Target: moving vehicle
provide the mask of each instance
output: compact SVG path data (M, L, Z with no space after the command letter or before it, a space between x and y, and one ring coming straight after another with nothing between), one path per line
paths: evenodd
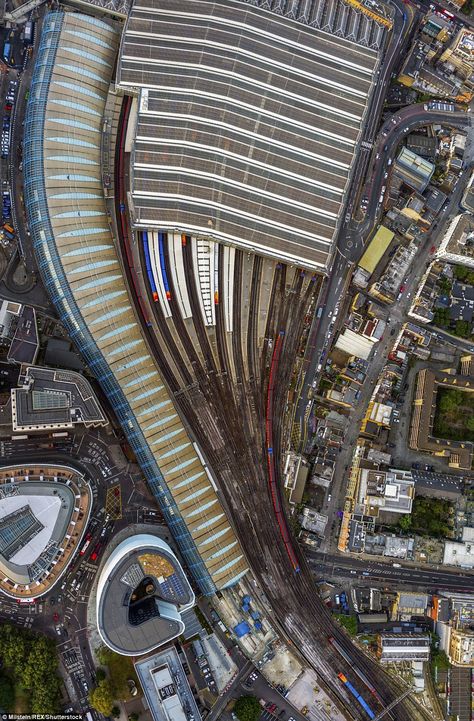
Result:
M102 547L102 545L99 541L99 543L97 543L90 557L90 561L94 561L97 560L97 559Z
M86 536L84 545L82 547L79 555L83 556L87 550L90 544L91 540L91 535L89 532Z
M10 63L11 51L11 45L9 42L5 42L3 49L3 58L6 63Z

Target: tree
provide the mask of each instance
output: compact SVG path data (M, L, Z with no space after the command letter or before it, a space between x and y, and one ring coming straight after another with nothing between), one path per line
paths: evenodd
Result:
M106 677L106 673L104 669L99 667L96 671L96 681L99 682L105 679Z
M401 530L406 532L410 530L412 525L412 519L410 514L404 514L399 520L398 524Z
M469 322L464 320L457 320L455 326L455 333L458 337L469 338L471 334L471 326Z
M115 718L119 718L120 714L120 708L117 706L113 706L111 712L112 717ZM130 720L130 717L129 718Z
M106 716L110 716L114 705L113 702L114 701L109 681L105 679L98 683L97 687L89 694L89 700L91 705L100 713Z
M132 712L128 717L129 721L138 721L139 717L140 714L136 712Z
M0 627L0 655L6 670L13 680L15 685L21 686L27 693L29 704L29 711L34 714L48 714L55 715L59 709L60 689L59 679L57 672L58 661L54 642L44 636L3 623Z
M242 696L237 701L234 707L234 713L236 714L240 721L257 721L262 711L262 709L257 699L252 696Z
M10 679L4 676L0 676L0 709L7 712L12 710L14 702L15 696L14 689Z
M471 417L466 420L466 426L468 430L473 431L474 431L474 417Z

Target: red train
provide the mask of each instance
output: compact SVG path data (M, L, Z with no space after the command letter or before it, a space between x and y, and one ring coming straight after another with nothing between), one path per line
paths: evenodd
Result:
M273 405L274 385L276 373L278 367L284 335L284 331L280 331L275 343L270 370L266 409L266 437L267 459L269 478L269 485L274 511L283 541L292 566L295 572L300 572L300 567L292 545L278 491L275 470L275 462L272 445L273 433Z
M123 185L124 173L124 140L128 122L132 100L131 98L126 98L120 133L118 156L118 167L117 171L118 179L119 210L118 219L120 223L122 235L124 243L126 257L136 297L137 297L141 313L146 325L151 325L146 308L137 279L130 244L130 238L126 215L126 207L124 201Z

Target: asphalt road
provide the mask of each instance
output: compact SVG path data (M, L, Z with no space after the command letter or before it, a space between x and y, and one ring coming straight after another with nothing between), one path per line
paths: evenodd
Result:
M295 420L300 426L301 438L306 440L308 412L310 405L309 390L313 384L318 382L320 374L319 366L324 359L322 355L332 342L333 337L338 329L339 321L335 321L333 313L335 309L339 309L338 318L345 316L343 303L344 291L356 262L362 253L366 240L374 229L383 211L383 203L380 203L380 191L387 182L385 175L390 171L389 159L394 157L396 150L402 139L414 129L436 120L458 127L465 128L471 124L471 115L467 112L441 113L437 111L425 110L423 105L417 104L403 109L385 122L372 154L372 163L368 181L364 189L364 194L369 200L364 220L359 222L351 220L339 238L330 276L325 282L319 300L324 309L320 318L315 317L309 336L304 363L305 375L295 413ZM427 250L431 237L431 232L418 258L419 262L422 255L428 256ZM422 264L417 263L417 269Z
M0 621L13 620L16 624L40 630L56 640L62 663L73 686L72 705L76 711L84 712L89 709L88 692L95 682L94 662L88 640L87 609L90 592L95 579L103 549L114 533L127 525L131 520L124 516L120 521L105 523L105 503L107 487L119 485L128 511L141 512L140 521L147 520L146 512L150 513L148 520L155 523L162 517L150 496L143 496L144 487L139 484L140 473L133 473L122 453L117 441L103 431L89 430L54 442L54 448L48 448L54 439L46 438L33 438L23 441L12 441L8 437L0 441L0 465L46 462L71 465L87 475L90 480L93 496L93 505L90 522L87 531L91 533L91 541L84 556L77 554L67 572L50 593L42 597L34 605L19 605L13 601L3 600L0 606ZM89 556L100 543L98 559L94 562ZM77 582L72 589L73 579ZM106 533L101 535L105 525Z
M324 282L320 295L319 306L324 306L320 319L315 314L309 336L303 366L304 377L301 382L300 394L295 408L295 421L300 427L300 432L304 447L307 431L307 420L310 401L309 392L313 383L318 381L321 355L330 342L338 327L337 321L329 317L343 297L345 288L353 269L355 261L361 254L370 220L362 227L351 218L348 224L344 224L338 236L333 262L328 277ZM348 198L346 219L354 215L357 209L354 204L361 194L361 184L366 173L369 160L363 143L372 144L378 125L388 84L394 68L409 40L416 14L411 6L406 6L402 0L391 0L394 7L394 26L380 67L375 89L367 110L365 127L359 141L360 149L351 180L351 187ZM372 210L375 217L376 208Z
M42 18L40 16L36 21L33 50L24 68L14 71L18 84L12 119L12 130L10 152L8 160L8 177L12 199L12 215L14 228L18 239L18 258L23 258L27 279L24 286L17 286L13 279L13 273L19 261L14 261L0 283L0 292L3 298L23 303L28 303L55 316L56 312L50 301L45 289L39 279L39 275L30 235L27 226L23 195L23 172L19 170L26 106L26 94L30 87L34 64L41 33Z
M386 581L393 590L399 585L407 585L420 591L433 592L440 590L447 590L474 593L474 574L461 569L457 570L447 570L442 566L425 569L405 561L400 563L400 568L395 567L390 563L372 560L366 555L361 559L333 554L321 554L312 550L308 550L307 554L310 565L315 574L322 578L330 579L335 577L350 578L358 583L363 582L369 584Z

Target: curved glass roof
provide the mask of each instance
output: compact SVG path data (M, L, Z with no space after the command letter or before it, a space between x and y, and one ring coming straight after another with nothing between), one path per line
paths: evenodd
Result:
M118 38L113 28L104 23L90 23L91 18L75 13L57 12L46 15L31 92L25 127L25 190L30 223L41 270L47 287L74 339L102 384L119 417L151 486L160 501L167 521L191 569L205 592L226 586L237 573L243 574L247 568L241 547L229 525L213 486L170 398L155 361L148 349L122 274L109 223L100 173L87 179L87 190L83 190L85 165L101 167L101 152L97 140L101 135L106 100L101 91L111 83ZM59 108L65 121L58 136L57 120ZM88 127L76 127L86 114ZM99 41L92 43L91 34Z

